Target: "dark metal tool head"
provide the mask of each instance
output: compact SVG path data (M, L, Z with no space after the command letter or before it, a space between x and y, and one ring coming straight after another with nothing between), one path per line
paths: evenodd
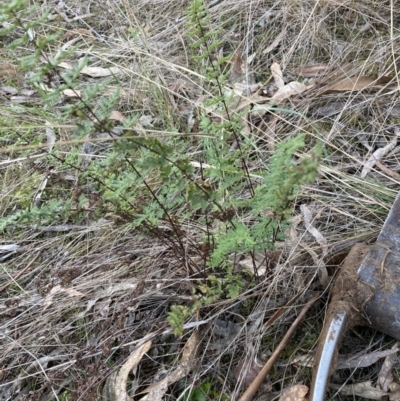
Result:
M358 270L358 274L362 281L371 286L374 290L374 296L367 304L365 310L369 325L397 339L400 339L400 194L399 192L391 209L378 238Z
M369 326L400 340L400 193L398 194L375 244L370 246L359 244L352 248L342 267L339 275L332 290L332 298L316 355L311 390L310 401L324 401L329 378L334 369L337 350L345 331L349 328L359 324Z

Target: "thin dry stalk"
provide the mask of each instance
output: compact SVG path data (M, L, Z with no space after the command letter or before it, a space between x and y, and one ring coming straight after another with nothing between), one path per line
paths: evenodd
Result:
M238 401L251 401L264 380L266 376L274 365L280 354L283 350L299 325L309 309L320 296L321 294L319 293L314 295L312 299L308 301L281 341L263 368L252 383Z

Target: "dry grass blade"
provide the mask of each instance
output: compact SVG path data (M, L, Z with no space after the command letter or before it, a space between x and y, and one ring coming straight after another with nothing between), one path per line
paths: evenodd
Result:
M269 359L255 379L245 392L240 398L239 401L249 401L253 399L253 397L261 385L265 378L268 373L275 363L280 354L299 325L307 312L317 299L319 298L320 294L315 294L312 299L308 301L283 338Z
M281 32L280 32L268 47L262 51L262 54L265 55L269 53L275 49L280 43L284 38L287 32L287 27L284 27Z
M263 366L262 362L256 357L249 357L251 358L246 358L237 365L234 371L235 378L244 386L247 387L252 383L260 372ZM260 390L264 393L271 392L271 384L267 377L260 386Z
M13 276L12 276L10 281L6 284L5 284L1 287L0 288L0 293L2 293L6 288L12 284L22 276L24 276L22 275L30 269L30 268L40 256L40 252L38 252L23 269ZM0 260L1 262L1 258Z
M311 65L307 65L302 67L298 67L293 70L293 73L305 77L316 77L324 75L328 73L329 71L329 65L327 64L313 64Z
M300 293L298 294L287 302L284 306L279 308L264 325L264 328L267 329L273 325L276 321L289 307L293 305L296 300L303 294Z
M25 36L22 27L3 35L0 98L0 169L1 173L0 224L11 222L1 234L0 255L0 331L2 335L0 399L21 401L25 398L98 401L106 378L119 370L146 333L153 333L150 358L143 358L131 386L137 386L136 395L156 381L164 398L238 399L243 389L231 371L250 354L264 361L289 328L300 300L313 285L323 290L313 271L322 259L314 238L301 223L300 204L319 211L318 228L330 247L324 261L330 274L335 273L354 242L374 243L398 188L400 147L395 146L362 178L359 171L374 151L386 147L400 120L400 103L397 78L400 10L394 1L290 1L206 0L208 47L193 49L187 10L193 1L149 0L102 2L68 0L50 9L44 20L46 1L22 17L23 23L37 26L27 32L31 38L23 45L8 51L7 45ZM294 164L309 156L317 141L323 146L316 182L300 189L287 208L295 217L290 228L282 224L272 252L233 252L225 260L242 291L238 298L229 299L224 270L209 271L204 240L214 228L225 235L223 214L192 213L186 201L192 186L178 180L165 183L156 169L143 178L166 205L172 221L181 223L175 237L161 212L156 237L134 224L150 206L142 184L132 179L131 167L121 162L121 147L134 167L138 161L137 143L151 139L161 147L176 149L172 159L185 158L193 182L204 184L211 197L232 204L232 212L239 223L251 226L256 217L271 215L261 204L256 214L238 205L251 203L251 194L242 184L241 161L209 158L214 148L226 144L234 155L243 144L250 183L268 187L267 166L277 145L304 133L306 146L293 157ZM310 369L290 363L298 354L310 354L322 325L325 304L320 303L285 348L275 372L270 373L271 397L294 383L309 384ZM197 363L181 360L183 340L174 338L166 321L172 305L192 305L202 293L209 274L215 275L223 293L219 300L201 308L199 320L185 322L184 331L198 329L201 338ZM216 106L218 85L205 79L212 64L217 65L230 114L238 118L238 141L224 140L204 125L209 119L221 122L221 131L231 129L225 109ZM357 332L346 335L343 353L368 354L384 350L389 339L376 333ZM337 383L375 381L379 371L376 366L337 373ZM36 44L43 42L47 57L63 64L48 69L44 55L22 73L21 62L34 56ZM185 269L196 251L204 277L189 277ZM100 121L83 119L80 98L84 97ZM68 89L64 83L84 57L88 63ZM178 259L170 242L181 240L184 257ZM134 204L132 208L115 200L122 190ZM337 393L334 400L351 401L355 396ZM368 337L379 342L379 349L368 350ZM399 379L399 369L394 365L392 388ZM0 27L7 30L16 22L14 17ZM47 72L40 79L30 82L38 70ZM86 125L93 129L89 136L79 134ZM93 177L105 179L110 188L99 185ZM217 197L216 180L224 190ZM149 152L146 161L159 159ZM232 168L239 173L227 178ZM171 385L161 379L177 380Z
M379 161L385 156L392 150L394 149L397 143L398 139L400 135L400 130L396 128L395 130L395 134L387 145L383 147L376 150L369 158L366 162L360 175L362 179L363 178L369 173L377 161Z
M392 178L396 181L400 183L400 174L394 171L387 167L378 160L376 160L375 163L383 172Z
M398 348L394 346L391 350L377 351L371 353L359 355L350 354L348 355L338 355L337 361L336 370L347 369L355 369L359 368L368 367L374 364L381 359L384 358L388 365L388 369L393 369L393 363L396 361ZM311 368L313 365L314 358L309 355L304 355L296 358L292 361L293 364L301 366L306 366ZM385 375L390 372L384 368L385 362L384 363L381 370L382 372L382 380L385 380ZM381 388L385 391L388 389ZM378 382L380 377L378 376Z
M382 77L378 79L372 77L364 76L360 76L358 77L347 77L342 79L338 82L336 82L330 85L328 82L327 86L319 94L334 92L349 91L361 91L368 88L378 87L387 83L391 81L391 77Z
M365 399L378 400L382 399L382 397L389 396L389 393L375 388L372 385L371 381L367 381L365 382L359 383L352 385L338 386L340 385L329 384L329 387L337 390L343 395L353 396L357 396L361 397Z
M393 355L396 357L396 354L399 349L397 348L390 349L392 350L377 351L356 357L348 356L339 356L338 364L336 369L360 368L370 366L375 363L379 360L383 358L388 358Z
M328 278L328 273L325 265L322 259L327 255L328 249L327 240L321 233L321 232L312 225L312 216L311 212L308 207L304 203L300 207L303 216L305 228L315 239L322 248L322 254L321 258L318 258L313 250L307 248L313 258L315 263L317 264L318 274L321 283L326 289L329 283Z
M121 68L115 67L106 68L100 67L84 67L80 70L81 74L96 78L103 77L107 77L113 75L121 74L122 72ZM58 65L61 67L68 70L72 70L73 68L74 67L70 64L65 62L63 62Z

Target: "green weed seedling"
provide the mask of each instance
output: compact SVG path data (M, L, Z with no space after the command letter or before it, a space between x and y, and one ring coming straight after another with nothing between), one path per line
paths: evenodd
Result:
M190 48L193 73L204 93L197 107L198 133L195 138L197 150L193 153L190 131L178 136L173 119L167 119L159 125L159 135L147 135L137 130L138 115L131 116L122 122L116 132L110 116L119 100L119 90L104 97L105 86L79 82L80 72L90 63L87 57L79 61L72 69L64 71L59 66L72 50L59 52L56 57L51 57L47 49L59 39L59 33L30 41L28 33L36 23L25 24L23 17L26 12L25 0L16 0L8 4L1 4L2 20L10 22L1 33L11 37L15 29L23 29L27 34L10 41L8 48L11 57L19 45L34 47L32 55L19 59L21 70L30 73L30 83L38 92L48 111L46 118L52 116L53 125L74 121L75 127L66 145L57 144L45 158L49 166L56 171L72 171L75 176L74 181L60 181L59 185L46 188L40 204L20 203L6 210L0 222L0 230L7 231L19 224L61 224L109 217L130 229L156 238L163 243L186 272L187 277L195 278L192 285L193 301L190 305L172 306L168 320L176 335L183 335L183 323L200 309L222 299L237 298L252 279L236 273L235 255L247 253L254 258L254 252L266 252L274 249L276 241L282 238L288 225L294 199L300 187L315 180L321 151L319 147L309 151L309 156L296 160L298 150L310 146L304 133L282 141L261 168L250 172L250 160L256 156L256 139L244 133L245 116L235 111L236 101L228 90L228 57L216 56L223 44L218 31L210 30L210 15L203 0L192 0L186 14L187 41ZM81 144L95 137L100 132L107 135L112 142L99 158L91 158L89 163L81 151ZM61 101L64 90L74 91L75 96L58 109L54 105ZM50 87L44 84L50 80L58 80L58 85ZM83 194L81 187L90 188ZM116 77L114 84L120 85Z

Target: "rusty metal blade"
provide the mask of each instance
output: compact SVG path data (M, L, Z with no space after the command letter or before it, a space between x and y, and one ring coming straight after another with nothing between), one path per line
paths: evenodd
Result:
M328 318L322 332L322 340L318 346L310 395L310 401L324 401L330 375L333 370L331 366L345 330L355 324L361 324L368 325L399 340L400 340L400 193L399 191L375 244L371 246L365 246L353 247L342 268L335 285L332 290L332 298L327 314ZM365 256L361 256L364 248Z
M376 242L360 266L358 274L362 281L369 285L374 290L374 295L372 299L367 301L365 313L368 325L399 340L400 340L400 191L392 207Z

